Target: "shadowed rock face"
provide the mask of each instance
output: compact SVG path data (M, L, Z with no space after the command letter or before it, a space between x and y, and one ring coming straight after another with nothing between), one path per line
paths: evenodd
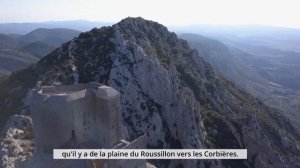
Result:
M13 100L12 105L21 106L20 102L25 93L26 89L32 87L38 81L42 81L44 85L57 85L78 83L97 82L113 87L121 93L121 108L123 123L126 127L123 131L123 136L130 140L145 132L148 134L148 148L248 148L248 160L236 161L229 160L221 161L200 161L192 160L152 161L159 167L224 167L228 166L235 167L292 167L299 166L299 132L289 124L288 120L278 114L276 110L269 108L215 73L211 66L199 57L197 52L189 47L186 41L179 39L174 33L170 33L167 28L155 22L145 20L141 18L127 18L112 27L104 27L80 34L79 37L63 45L54 52L44 58L35 65L12 76L1 85L11 84L8 88L15 88L21 85L22 89L15 91L19 95ZM18 83L14 82L18 76L26 76L28 80ZM14 108L0 103L5 113ZM6 91L4 97L10 95Z

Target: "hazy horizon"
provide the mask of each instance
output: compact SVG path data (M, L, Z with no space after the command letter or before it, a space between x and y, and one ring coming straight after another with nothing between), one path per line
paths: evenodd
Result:
M300 21L298 18L300 14L296 0L280 0L276 1L266 0L261 1L257 0L248 1L244 0L228 0L225 2L214 0L207 1L203 0L197 0L173 1L167 0L162 2L158 0L148 1L133 0L121 1L113 0L109 1L97 0L75 0L71 1L65 0L24 0L20 1L16 0L2 0L0 3L0 23L26 23L39 22L58 21L85 20L95 22L108 22L115 23L126 17L142 17L146 19L156 21L165 25L172 26L180 26L201 25L205 24L214 25L256 25L297 28L300 28Z
M111 21L95 20L81 19L63 20L53 20L35 21L23 21L1 22L0 20L0 24L27 24L36 23L40 23L63 22L85 22L98 23L102 23L115 24L124 19L129 17L134 18L140 17L144 19L149 20L160 23L159 21L151 19L148 19L141 16L127 16L117 21ZM201 26L205 25L212 26L259 26L274 27L293 28L300 29L300 27L288 27L279 25L275 25L257 24L246 24L248 23L242 24L226 24L208 23L195 23L193 24L165 24L163 25L172 26L184 27L187 26Z

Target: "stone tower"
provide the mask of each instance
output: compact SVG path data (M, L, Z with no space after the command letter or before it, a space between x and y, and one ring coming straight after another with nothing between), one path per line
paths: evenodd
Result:
M33 90L30 105L30 111L32 115L33 123L33 129L35 133L35 137L37 149L35 150L38 152L49 152L53 150L53 148L63 148L70 145L81 146L87 148L111 148L115 145L120 142L121 133L120 130L121 126L120 105L120 93L113 88L95 83L91 83L87 84L80 84L56 87L49 87L49 86L38 88Z
M29 95L29 100L30 111L33 121L33 130L35 138L35 144L36 150L34 155L25 161L16 164L16 168L70 168L113 168L117 167L124 168L154 168L154 166L148 163L144 159L130 160L53 160L53 149L65 148L78 149L113 149L146 149L146 135L141 136L131 142L121 140L121 124L122 122L120 110L120 93L114 89L110 87L96 83L90 83L88 84L79 84L55 87L51 86L44 86L33 89Z

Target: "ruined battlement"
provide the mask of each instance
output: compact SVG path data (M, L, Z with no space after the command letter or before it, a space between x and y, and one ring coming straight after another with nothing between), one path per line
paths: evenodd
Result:
M31 94L30 109L33 121L33 129L35 133L37 152L52 152L53 148L61 148L66 147L69 145L90 147L97 148L111 148L121 140L120 123L121 125L120 106L120 93L113 88L95 83L90 83L88 84L80 84L65 86L54 87L50 86L46 86L39 88L33 89Z
M142 159L132 160L53 160L52 149L61 148L84 149L100 149L104 148L111 149L146 149L146 136L141 136L131 142L121 140L121 124L122 122L120 110L120 93L114 89L110 87L96 83L89 83L55 87L53 86L44 86L33 89L29 95L29 108L33 121L33 129L35 137L35 142L36 150L34 155L25 161L16 164L16 168L38 168L42 167L49 168L54 168L58 167L63 168L71 167L78 168L112 168L116 167L129 168L133 167L140 168L154 167Z

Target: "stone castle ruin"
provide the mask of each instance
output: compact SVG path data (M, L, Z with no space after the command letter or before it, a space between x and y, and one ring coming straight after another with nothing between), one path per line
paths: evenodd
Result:
M35 143L36 147L34 156L23 162L19 163L16 167L29 168L62 168L69 167L92 168L107 168L111 167L130 168L143 168L149 166L145 160L53 160L53 149L81 148L82 149L101 149L122 148L133 149L137 148L142 149L146 149L146 140L144 135L130 143L121 139L121 123L122 121L120 111L120 93L114 89L110 87L96 83L90 83L88 84L79 84L55 87L53 86L44 86L33 89L30 94L30 111L33 121L33 129L35 137Z

